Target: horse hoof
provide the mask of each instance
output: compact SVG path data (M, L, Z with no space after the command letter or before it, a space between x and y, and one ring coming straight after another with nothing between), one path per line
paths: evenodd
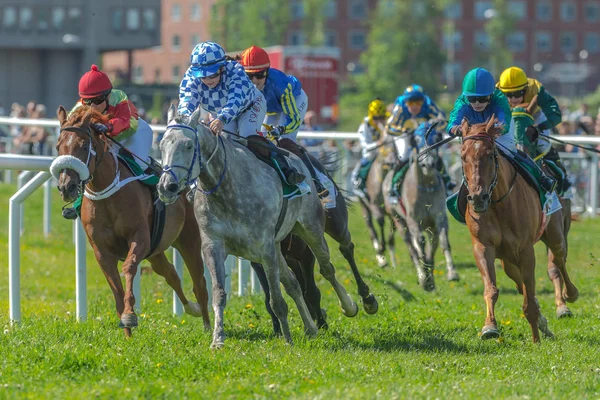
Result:
M481 335L481 339L484 340L496 338L500 337L500 333L498 329L494 326L485 326L482 328Z
M199 304L195 302L189 302L188 304L184 305L184 309L186 313L192 316L197 317L201 317L202 315L201 309Z
M547 320L541 313L538 319L538 326L545 338L552 338L555 336L554 335L549 329Z
M210 347L213 350L219 350L223 348L224 346L224 342L220 341L216 342L213 342Z
M138 326L138 322L137 317L135 314L123 314L121 317L120 323L119 324L119 328L133 328Z
M374 295L373 294L369 294L366 298L363 299L363 307L366 313L369 314L373 314L377 313L378 309L378 303Z
M573 314L569 308L565 305L566 306L561 306L557 308L556 313L557 318L566 318L573 317Z
M358 312L358 308L357 304L353 301L352 303L353 307L352 310L348 310L342 309L343 313L346 317L354 317L356 316Z
M380 254L376 255L376 259L379 267L382 268L387 267L388 264L385 256L383 255L378 255Z
M453 271L449 271L447 275L447 280L450 281L459 281L460 279L458 274L456 271L452 270Z

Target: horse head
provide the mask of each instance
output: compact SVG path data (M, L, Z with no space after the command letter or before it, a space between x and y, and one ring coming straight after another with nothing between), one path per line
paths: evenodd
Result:
M461 159L462 163L464 181L468 191L467 199L473 210L477 213L482 213L487 210L491 202L491 195L498 181L498 171L499 165L495 139L502 134L502 129L496 126L497 120L494 115L489 120L484 123L470 125L465 118L461 123L462 137Z
M58 188L63 201L69 202L75 200L85 184L91 180L99 163L107 149L107 144L93 128L91 124L95 122L105 122L106 118L101 113L86 107L80 107L71 112L68 116L64 107L60 106L56 112L60 123L60 135L57 142L56 148L59 155L53 162L50 168L50 172L58 181Z
M200 141L198 135L198 130L207 130L205 126L199 123L200 107L190 116L183 115L177 113L175 108L172 104L168 111L168 122L166 131L159 145L163 167L163 172L157 186L160 199L167 204L173 203L181 192L197 178L200 173Z
M418 155L421 151L435 143L438 136L429 123L422 123L415 131L413 135L413 153L412 157L415 158L419 168L424 176L429 177L434 176L437 172L436 168L439 157L438 149L436 148L430 150L426 153Z

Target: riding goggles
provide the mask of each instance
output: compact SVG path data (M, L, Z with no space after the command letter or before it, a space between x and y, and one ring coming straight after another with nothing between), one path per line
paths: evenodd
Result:
M492 95L489 95L485 96L467 96L467 101L470 103L475 103L477 102L481 104L490 102L491 96Z
M93 105L97 105L101 104L106 100L107 96L105 95L101 96L98 97L82 99L82 103L85 105L89 106L93 104Z
M255 78L258 79L262 79L266 78L267 74L267 70L259 72L253 73L246 73L249 79L251 79L251 80Z
M526 89L522 89L517 91L507 92L504 93L507 98L517 98L524 97L525 93L526 93Z
M222 72L219 69L219 71L215 73L201 78L203 80L211 80L216 78L220 76Z
M409 100L405 103L409 106L416 106L423 105L423 101L421 100Z

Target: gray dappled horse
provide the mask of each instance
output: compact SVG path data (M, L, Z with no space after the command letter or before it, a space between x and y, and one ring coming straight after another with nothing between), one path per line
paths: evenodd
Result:
M194 200L194 208L202 239L202 252L205 264L211 272L215 321L211 348L221 348L224 343L223 313L226 304L224 259L230 254L263 264L266 273L271 297L270 304L281 325L284 337L288 343L292 342L287 317L288 309L280 288L280 281L296 304L304 324L306 334L313 337L317 332L317 328L306 306L298 282L284 260L279 244L290 232L301 238L310 248L319 262L321 273L333 286L345 316L355 316L359 309L335 276L335 270L330 261L329 249L324 237L324 211L313 183L309 182L313 193L284 202L281 182L274 169L266 165L244 146L221 136L216 136L203 124L199 123L200 110L195 111L190 117L176 115L175 107L171 106L168 113L168 126L160 145L164 171L158 185L159 196L167 203L173 201L181 191L197 177L198 188ZM290 164L306 176L310 174L301 160L292 155L289 160Z
M434 255L439 243L443 250L446 261L448 280L458 280L459 278L454 266L448 236L448 220L446 212L446 190L443 180L436 167L439 155L436 149L430 151L419 158L415 148L411 157L410 165L405 175L400 192L401 196L397 204L391 204L388 195L384 199L387 212L393 215L397 230L404 233L403 238L408 247L411 258L417 270L418 281L422 288L428 291L434 290L435 286L433 274L434 264ZM385 178L382 186L385 193L389 193L394 173L390 171Z
M371 238L372 244L376 252L376 259L380 267L387 267L387 260L385 255L386 245L390 255L390 260L394 269L396 266L394 245L393 224L390 217L390 233L386 236L385 222L387 214L384 205L384 201L385 193L382 189L382 183L388 171L393 170L392 165L396 162L395 148L392 140L379 148L379 152L368 172L365 184L366 197L359 197L359 201L366 224ZM377 222L378 231L375 228L373 220Z

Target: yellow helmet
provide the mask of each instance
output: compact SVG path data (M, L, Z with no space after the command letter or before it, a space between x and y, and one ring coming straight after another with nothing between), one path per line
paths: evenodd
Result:
M368 107L368 115L370 118L379 117L385 117L386 115L386 106L382 100L378 98L377 98L370 103Z
M514 66L504 70L500 76L498 88L504 92L511 92L521 90L525 88L528 84L528 80L525 72L520 68Z

